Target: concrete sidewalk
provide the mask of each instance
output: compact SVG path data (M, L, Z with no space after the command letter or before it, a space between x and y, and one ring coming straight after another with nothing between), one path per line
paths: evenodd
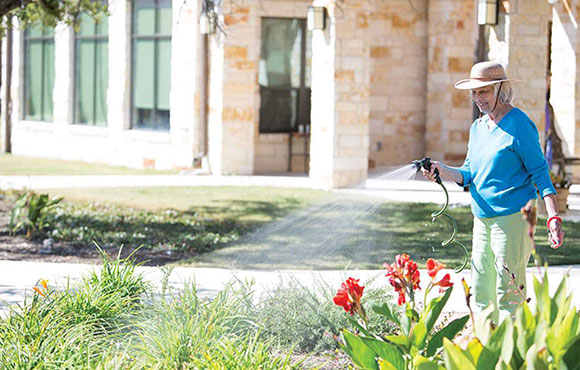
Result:
M325 283L338 290L342 281L349 277L360 279L362 284L367 286L366 291L375 287L388 285L388 280L384 275L386 270L341 270L319 271L285 270L262 271L254 270L231 270L215 268L197 268L175 267L169 278L170 286L180 290L186 283L195 283L199 294L203 296L208 296L216 293L228 284L238 281L247 282L253 281L257 295L269 291L282 282L288 282L293 279L306 287L313 288L318 284ZM72 286L84 276L99 270L100 266L80 264L0 261L0 316L7 314L9 305L21 303L25 295L33 295L32 287L36 285L40 279L47 279L50 287L63 289L69 282ZM464 313L468 312L460 279L465 278L468 284L471 285L470 271L466 270L458 274L451 270L443 270L438 277L448 272L454 285L454 290L444 312ZM547 269L552 294L566 272L569 276L568 291L580 285L580 266L554 266ZM137 267L137 272L159 290L163 274L158 267ZM539 273L537 268L527 268L527 295L532 298L531 305L535 303L532 281L534 275L540 277L543 272ZM424 289L429 280L426 270L421 270L422 285ZM573 299L573 304L580 308L580 294L576 294ZM369 287L366 283L372 280L373 282ZM418 298L422 299L423 295L419 293Z

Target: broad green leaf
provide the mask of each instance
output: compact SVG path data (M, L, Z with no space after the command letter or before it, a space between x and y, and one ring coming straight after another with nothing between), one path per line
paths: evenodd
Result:
M580 335L577 335L570 346L565 353L562 358L564 363L565 363L569 370L580 370Z
M542 352L538 352L538 346L534 343L527 352L526 357L527 370L549 370L548 364L545 358L545 350L542 350Z
M574 310L570 310L559 325L555 325L551 328L550 328L546 337L546 343L551 353L555 358L557 364L565 353L568 346L574 339L576 331L578 327L578 313Z
M391 342L396 345L398 345L404 348L406 350L404 351L409 351L411 344L410 338L406 336L402 335L389 335L391 336L386 336L385 339Z
M430 333L432 329L440 315L450 296L453 289L453 287L449 287L444 294L431 300L427 306L426 311L427 314L426 319L426 328L428 333Z
M544 319L547 323L551 324L552 320L551 318L552 316L551 310L552 310L551 300L549 299L548 286L547 271L546 271L543 278L543 282L539 281L535 275L533 279L533 283L536 299L536 310Z
M428 344L426 355L429 357L433 356L439 348L443 347L443 338L453 339L457 333L463 329L466 323L469 319L469 314L462 317L452 321L445 327L436 333L430 340Z
M446 369L451 370L477 370L473 364L467 356L463 353L461 349L455 346L452 342L445 338L443 343L444 345L444 357L445 365Z
M478 364L479 358L484 348L478 338L473 338L468 344L466 351L466 353L471 359L474 364Z
M497 363L500 359L500 354L498 353L493 354L490 350L485 347L483 347L479 356L477 360L477 364L476 369L479 370L488 370L493 367L493 364L497 364Z
M366 337L359 337L365 345L375 352L383 361L388 363L392 365L395 370L404 369L405 365L405 362L402 354L398 348L391 344L374 338Z
M372 335L370 334L369 334L368 330L355 319L351 316L348 316L348 318L352 325L356 328L362 333L366 335Z
M427 329L426 331L425 323L421 320L414 325L411 331L411 341L414 346L419 349L423 349L427 334Z
M414 357L413 361L414 369L419 370L444 370L445 368L432 361L425 357L419 355L415 357Z
M411 309L408 303L407 302L406 308L405 310L401 316L400 321L401 325L401 329L404 335L408 336L410 332L412 314Z
M513 325L510 319L506 317L502 322L496 329L492 331L488 341L485 343L485 347L489 349L492 354L496 355L500 355L504 362L509 363L511 359L513 351L514 345Z
M395 316L391 310L390 306L386 303L382 302L373 302L371 306L371 309L378 314L379 314L385 317L396 324L400 327L401 323L398 317Z
M487 343L489 337L492 329L491 322L491 316L493 315L495 308L493 304L491 304L487 307L477 315L475 321L474 336L476 336L480 339L482 343Z
M387 361L382 359L379 359L379 370L399 370Z
M350 356L354 363L363 369L371 369L378 370L377 362L375 358L376 356L375 352L365 345L363 341L359 337L354 335L347 330L343 330L342 333L345 345L345 352Z
M521 358L523 358L534 341L534 334L536 330L536 322L527 302L523 302L518 308L516 312L516 319L514 324L516 333L516 348Z
M508 364L507 364L500 359L496 364L495 369L496 370L513 370L513 368Z
M560 306L567 295L567 276L565 273L561 280L559 285L554 294L552 300L559 306Z

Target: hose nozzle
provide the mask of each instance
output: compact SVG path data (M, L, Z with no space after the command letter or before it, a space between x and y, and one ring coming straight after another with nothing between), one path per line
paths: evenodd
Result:
M431 169L432 164L431 162L431 158L427 157L422 158L424 159L419 160L415 160L411 162L416 168L417 172L422 168L426 169L428 171L432 170ZM442 184L442 181L440 177L438 169L435 169L435 176L436 181L438 184Z

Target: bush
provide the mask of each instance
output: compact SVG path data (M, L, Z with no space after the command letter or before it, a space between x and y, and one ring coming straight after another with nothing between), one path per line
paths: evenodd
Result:
M262 335L276 345L285 349L292 348L301 353L320 352L337 349L338 345L336 339L342 328L349 325L349 321L344 315L334 308L332 301L335 291L326 283L322 281L315 281L315 287L312 289L305 286L295 279L290 279L287 283L281 282L271 291L265 294L256 305L256 312L255 316L260 317L263 325ZM372 314L372 329L387 333L391 332L395 329L387 320L378 315ZM384 289L376 289L366 298L371 299L387 299L392 296Z

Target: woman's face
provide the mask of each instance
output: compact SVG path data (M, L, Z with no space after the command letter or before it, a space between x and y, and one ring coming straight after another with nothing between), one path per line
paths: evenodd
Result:
M490 113L494 107L496 102L496 98L494 95L494 86L486 86L479 88L471 90L471 97L472 101L476 104L481 112L485 114Z

